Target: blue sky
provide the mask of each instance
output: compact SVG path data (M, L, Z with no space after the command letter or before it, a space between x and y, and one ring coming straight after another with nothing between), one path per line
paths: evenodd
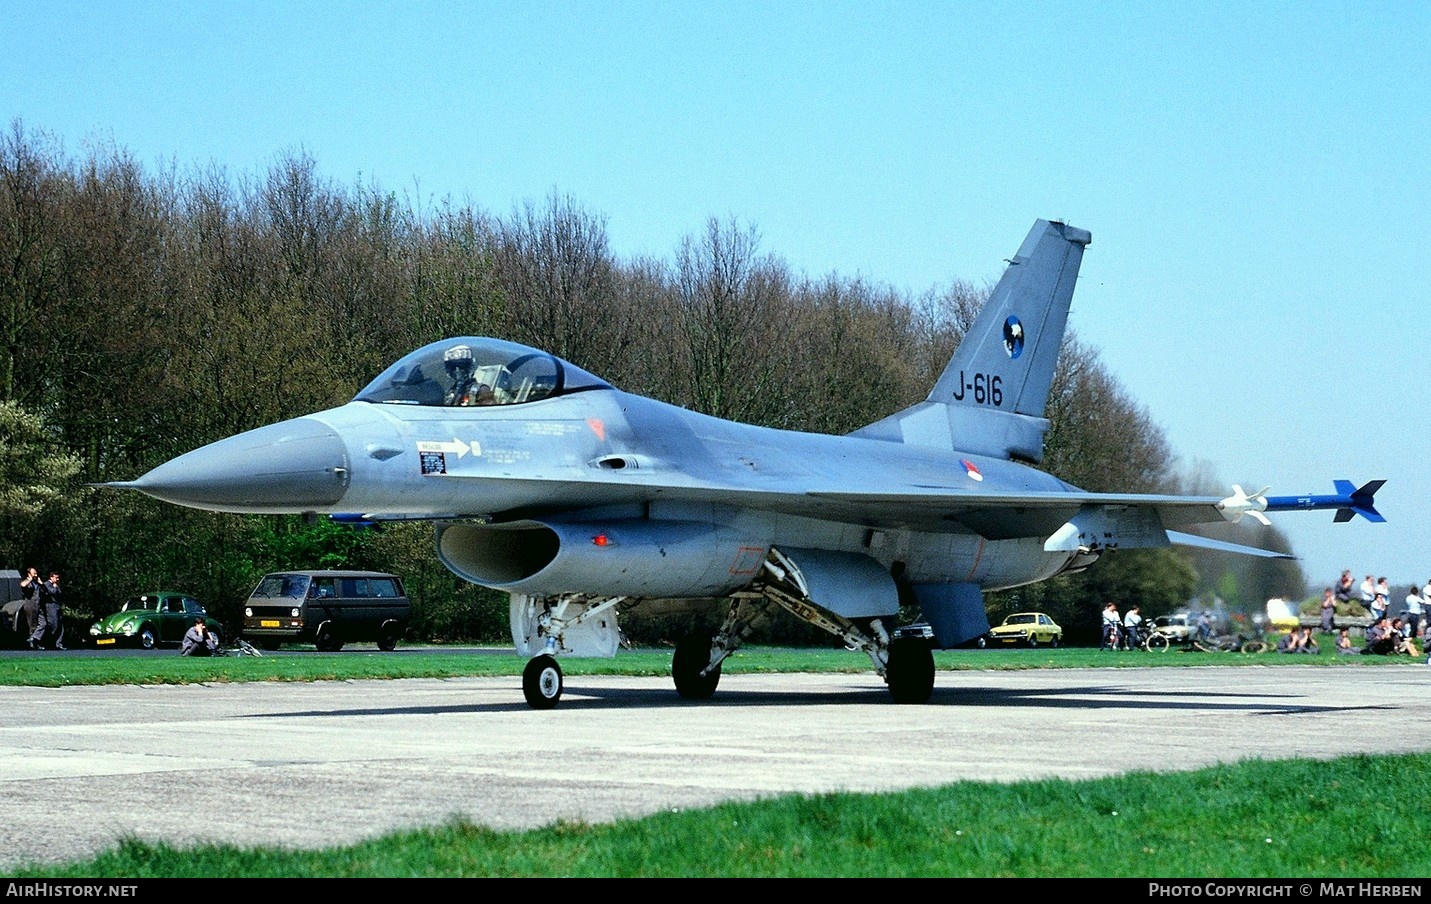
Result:
M219 165L238 175L260 173L282 153L306 151L335 183L371 182L429 204L447 197L499 214L559 191L605 219L616 254L667 257L711 215L756 226L765 251L782 256L797 273L858 275L919 294L959 280L993 282L1036 218L1059 218L1093 231L1070 323L1162 427L1182 460L1231 483L1283 494L1331 492L1332 478L1389 480L1378 500L1388 524L1333 524L1327 512L1275 515L1314 581L1331 581L1343 566L1403 583L1431 579L1431 456L1427 452L1431 311L1431 5L1424 2L1105 2L745 2L315 3L0 2L0 115L61 138L71 156L112 141L149 167Z

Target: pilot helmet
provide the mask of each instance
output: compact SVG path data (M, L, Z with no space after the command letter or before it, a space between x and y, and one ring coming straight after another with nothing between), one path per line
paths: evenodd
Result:
M473 366L472 349L467 345L456 345L446 350L443 357L445 370L452 376L465 376L471 373Z

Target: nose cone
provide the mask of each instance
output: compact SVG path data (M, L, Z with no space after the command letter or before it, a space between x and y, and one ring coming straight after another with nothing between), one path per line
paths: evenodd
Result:
M171 503L208 510L251 513L297 513L323 509L339 502L347 488L350 471L346 447L337 433L322 422L309 418L299 418L255 429L208 445L165 463L132 482L112 485L132 489Z

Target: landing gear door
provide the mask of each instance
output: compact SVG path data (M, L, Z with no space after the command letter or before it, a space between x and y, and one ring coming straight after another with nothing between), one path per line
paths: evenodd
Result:
M806 590L810 600L829 611L846 618L888 616L897 613L899 608L898 590L889 572L875 560L862 554L822 550L781 547L780 551L798 571L797 580Z
M615 606L604 606L602 601L572 601L513 593L510 599L510 625L516 652L525 658L543 654L574 657L611 658L616 655L621 636ZM600 611L588 611L601 607Z

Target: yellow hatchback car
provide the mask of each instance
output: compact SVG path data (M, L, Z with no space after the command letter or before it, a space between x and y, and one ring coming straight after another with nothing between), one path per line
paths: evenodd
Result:
M1062 640L1063 629L1046 614L1040 612L1012 613L998 626L991 629L986 636L988 646L999 644L1012 645L1018 644L1033 647L1044 645L1056 648Z

